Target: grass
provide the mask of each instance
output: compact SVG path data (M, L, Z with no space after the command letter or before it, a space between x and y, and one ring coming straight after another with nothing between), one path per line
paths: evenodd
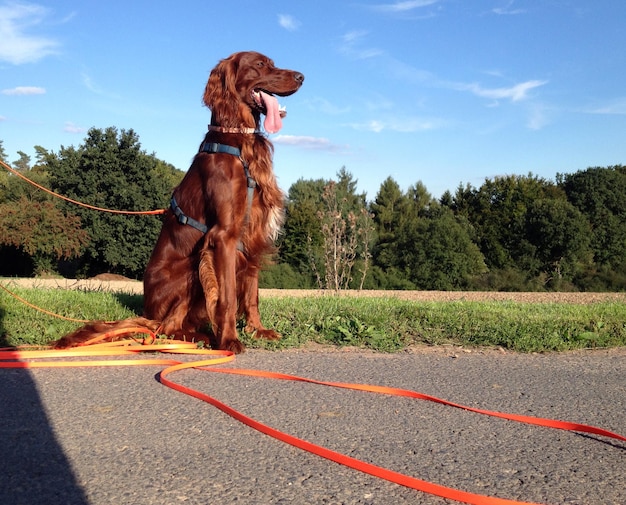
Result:
M483 302L415 302L390 298L312 297L301 298L266 298L261 300L261 311L265 325L281 332L284 338L276 342L257 340L240 332L242 341L250 348L260 348L272 350L299 347L309 342L339 346L353 346L387 352L397 351L413 344L441 345L451 344L469 347L498 347L521 352L541 352L626 346L626 305L618 302L605 302L585 305L524 303L487 301ZM141 312L142 296L134 295L50 289L17 289L13 291L30 302L47 310L72 318L92 320L116 320L134 316ZM79 327L79 323L64 321L39 313L2 291L0 295L0 339L2 345L45 344Z

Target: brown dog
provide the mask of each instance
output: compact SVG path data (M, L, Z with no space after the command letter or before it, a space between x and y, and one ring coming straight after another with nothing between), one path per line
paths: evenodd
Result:
M277 185L272 166L272 144L260 130L261 113L265 115L265 129L272 134L279 130L284 112L279 107L274 95L287 96L297 91L305 79L300 72L276 68L270 59L256 52L239 52L221 61L211 72L204 94L204 102L212 111L211 126L181 185L174 190L170 209L166 212L161 232L144 275L144 317L109 323L92 323L59 340L55 347L66 347L79 344L109 330L139 326L179 339L210 342L213 347L239 353L245 350L237 335L236 322L238 315L246 318L245 331L266 339L278 339L281 335L262 326L258 308L258 275L263 257L272 247L283 221L284 195ZM211 334L206 333L209 322L212 330Z

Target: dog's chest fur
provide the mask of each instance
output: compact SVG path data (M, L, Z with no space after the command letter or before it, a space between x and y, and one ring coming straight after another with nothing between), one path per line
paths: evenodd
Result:
M285 211L283 206L274 206L270 208L265 220L265 236L269 238L272 243L276 241L280 232L285 221Z

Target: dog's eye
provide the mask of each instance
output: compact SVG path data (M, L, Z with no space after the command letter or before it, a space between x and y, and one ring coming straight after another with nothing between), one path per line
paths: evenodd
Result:
M265 62L261 61L258 61L256 64L256 65L258 68L262 68L265 67Z

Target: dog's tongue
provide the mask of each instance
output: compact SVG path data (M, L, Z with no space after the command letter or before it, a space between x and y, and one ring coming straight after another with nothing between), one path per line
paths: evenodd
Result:
M277 98L260 90L260 94L266 109L266 117L264 123L264 127L267 132L273 134L278 132L282 127L282 119L280 115L279 104Z

